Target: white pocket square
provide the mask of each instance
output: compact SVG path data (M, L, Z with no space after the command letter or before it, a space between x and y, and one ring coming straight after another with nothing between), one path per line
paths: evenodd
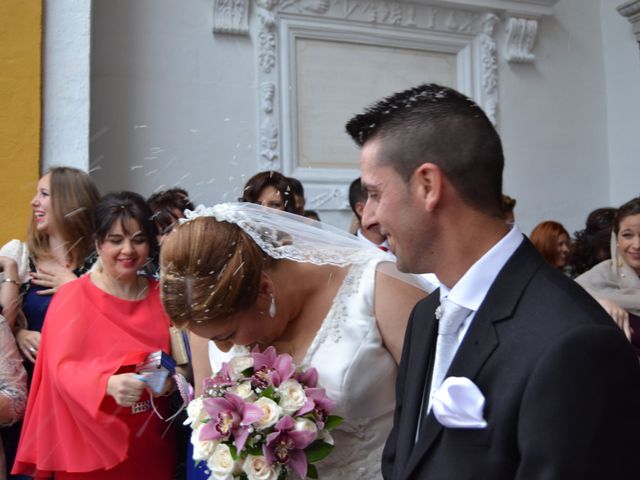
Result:
M469 379L465 377L448 377L444 381L439 389L434 393L432 401L432 409L435 416L439 423L446 427L453 428L481 429L487 427L487 423L483 416L483 411L485 403L485 398L477 386Z

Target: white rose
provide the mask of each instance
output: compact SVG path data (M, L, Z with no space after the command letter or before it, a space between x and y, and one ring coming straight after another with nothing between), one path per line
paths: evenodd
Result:
M243 464L243 470L246 474L249 480L276 480L280 473L280 466L276 464L269 466L263 456L256 456L248 455Z
M197 428L207 416L207 413L203 406L203 400L201 397L197 397L190 402L187 407L187 412L188 418L184 421L184 425L192 425L192 428Z
M219 442L214 440L205 440L203 441L199 440L201 431L205 424L200 424L197 428L193 430L191 437L191 442L193 446L193 459L196 461L205 460L205 461L209 459L217 447Z
M291 415L302 407L305 403L307 399L306 395L304 392L303 388L299 382L293 379L289 379L282 383L278 389L280 396L279 404L282 408L285 414Z
M305 431L310 432L314 434L314 440L317 435L318 429L315 423L309 419L300 417L295 420L294 430L299 431Z
M207 464L208 467L211 471L210 479L223 480L230 480L233 478L233 474L235 467L235 462L232 456L229 448L226 444L220 443L216 448L212 456L208 459Z
M233 386L230 390L230 392L240 397L244 400L248 402L253 401L256 397L256 396L252 389L250 382L243 382Z
M272 426L277 422L282 415L282 408L274 401L266 397L261 397L253 404L263 410L263 416L258 421L253 423L254 427L259 430L263 430Z
M242 377L241 373L248 368L253 367L254 362L252 356L236 356L231 359L228 363L228 371L229 377L233 380L237 380Z

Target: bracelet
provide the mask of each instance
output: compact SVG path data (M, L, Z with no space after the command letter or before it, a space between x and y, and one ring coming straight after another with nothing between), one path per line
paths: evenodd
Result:
M8 278L4 278L1 283L7 283L5 282L12 283L18 287L20 287L20 283L17 281L11 278L7 277Z

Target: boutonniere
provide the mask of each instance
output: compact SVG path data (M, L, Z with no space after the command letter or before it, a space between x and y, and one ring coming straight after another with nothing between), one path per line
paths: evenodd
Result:
M465 377L448 377L443 382L441 386L434 394L432 402L432 409L435 416L439 423L446 427L451 428L481 429L487 427L487 423L484 418L483 413L485 402L485 397L477 386L469 379Z

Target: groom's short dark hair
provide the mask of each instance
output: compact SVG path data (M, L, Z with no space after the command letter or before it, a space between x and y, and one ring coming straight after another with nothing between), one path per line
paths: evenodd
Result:
M429 162L438 165L466 203L475 209L501 217L502 174L504 163L501 141L493 125L479 106L466 96L450 88L435 84L425 84L408 90L394 94L373 105L363 113L352 118L346 125L347 132L360 147L371 140L380 140L381 149L377 156L377 161L391 165L405 181L409 180L413 173L421 164Z

